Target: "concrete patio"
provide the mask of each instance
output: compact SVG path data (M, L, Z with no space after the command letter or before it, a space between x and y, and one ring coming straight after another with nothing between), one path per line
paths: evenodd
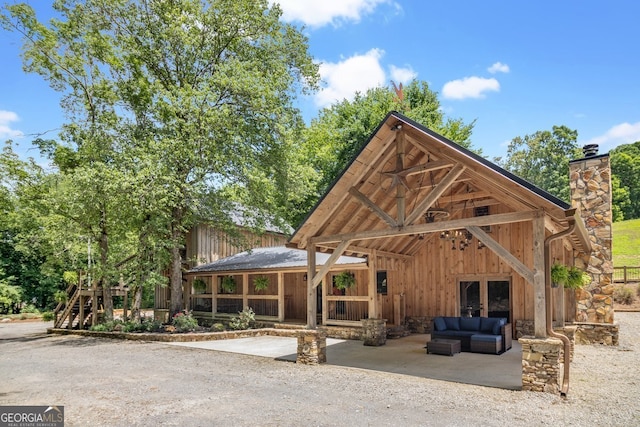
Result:
M380 371L433 379L514 390L520 390L522 385L522 357L520 344L515 340L511 349L501 355L470 353L460 353L453 356L445 356L426 353L425 346L430 337L428 334L414 334L407 337L388 340L384 346L374 347L363 346L362 341L331 339L327 338L327 363L331 365L345 366L362 369ZM169 345L253 355L291 362L296 360L297 339L293 338L270 336L243 338L228 340L175 343Z

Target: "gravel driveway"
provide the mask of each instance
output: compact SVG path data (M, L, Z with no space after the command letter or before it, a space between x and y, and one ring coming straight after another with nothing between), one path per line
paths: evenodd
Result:
M247 426L398 426L451 426L505 426L573 425L578 426L640 426L640 313L615 313L621 330L619 347L577 346L571 372L571 386L567 400L550 394L504 390L331 365L305 366L254 356L172 346L160 343L138 342L43 334L47 323L18 323L0 324L0 405L64 405L66 426L114 426L137 425L213 426L222 425Z

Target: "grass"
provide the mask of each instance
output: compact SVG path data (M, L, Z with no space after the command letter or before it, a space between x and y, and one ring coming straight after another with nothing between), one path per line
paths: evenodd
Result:
M613 245L612 250L614 266L640 266L640 219L635 219L631 220L623 221L613 223L612 234L613 232Z

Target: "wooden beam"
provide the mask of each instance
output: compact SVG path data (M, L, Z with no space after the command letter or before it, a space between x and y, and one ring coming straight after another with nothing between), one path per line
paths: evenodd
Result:
M278 307L278 321L283 322L287 313L285 313L285 300L284 277L284 271L277 271L277 285Z
M394 180L397 180L396 185L397 220L397 224L402 227L405 223L405 217L406 209L405 205L406 199L405 200L406 192L406 178L396 175ZM404 132L401 128L397 130L396 143L396 171L402 171L404 167L405 145Z
M482 226L498 224L505 224L532 220L538 214L536 210L510 213L491 215L438 222L386 229L361 231L336 235L319 236L308 239L315 244L319 244L344 241L363 240L400 236L414 234L438 232L453 229L464 228L471 225Z
M532 224L533 238L533 252L534 274L533 282L534 288L534 332L536 338L543 338L547 336L546 325L546 310L545 287L545 271L544 246L545 234L544 217L542 216L534 219Z
M314 289L320 284L324 276L327 274L338 259L344 252L349 245L350 241L346 240L341 242L327 260L325 264L320 268L318 272L313 275L311 282ZM315 252L314 257L315 259Z
M487 247L495 253L528 282L532 284L534 283L534 272L530 270L530 269L496 241L480 228L476 226L467 226L466 229L470 232Z
M307 242L307 278L308 276L307 285L307 329L315 329L317 325L316 313L317 307L317 297L316 288L312 285L312 280L316 272L316 246L311 242Z
M375 248L371 254L369 258L368 283L368 313L370 319L376 319L379 317L378 310L377 287L377 254Z
M382 172L383 176L393 177L398 176L402 176L406 177L424 172L437 170L453 166L453 162L449 161L437 160L439 161L432 161L407 168L403 169L399 171L394 171Z
M416 219L424 214L435 202L452 184L464 171L465 167L461 164L456 164L446 176L440 181L420 204L416 206L413 212L407 217L406 222L407 225L411 225Z
M411 260L413 257L404 254L393 252L383 251L376 249L377 255L392 258L396 258L405 261ZM353 245L349 245L348 249L356 254L356 256L370 255L374 249L361 246ZM325 250L335 251L335 245L329 245L319 244L316 246Z
M377 215L388 224L392 227L396 227L398 225L394 219L378 206L363 194L354 187L349 188L349 193L353 196L361 203L368 208Z

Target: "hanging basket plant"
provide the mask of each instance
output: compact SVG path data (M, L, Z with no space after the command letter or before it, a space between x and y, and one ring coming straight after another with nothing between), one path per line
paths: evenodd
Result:
M195 279L192 284L194 291L198 292L202 292L206 291L207 285L205 281L201 279Z
M354 286L356 282L354 274L349 272L343 272L339 274L334 276L334 286L338 289L342 290L350 288Z
M221 285L222 291L225 293L234 293L236 289L236 284L235 279L231 276L225 276L222 278Z
M556 288L557 287L565 284L569 276L569 271L565 265L558 263L554 263L551 267L551 271L550 273L551 277L552 287Z
M267 289L269 285L269 280L267 277L263 276L259 276L254 279L253 284L254 282L254 287L256 292L259 292Z
M564 283L564 287L570 289L577 289L581 288L590 281L590 276L577 267L574 266L568 269L568 275L567 279Z

